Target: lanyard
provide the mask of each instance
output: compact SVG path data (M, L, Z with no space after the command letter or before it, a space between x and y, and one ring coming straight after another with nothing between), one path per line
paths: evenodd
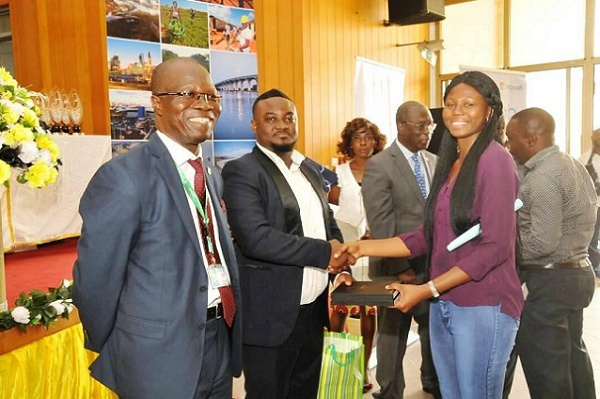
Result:
M206 242L208 251L210 255L214 258L214 249L212 241L210 237L209 230L209 221L207 213L202 206L198 197L194 189L178 165L176 165L181 181L186 192L191 199L195 206L200 216L200 221L205 229L206 232L205 237ZM205 206L207 210L208 208L209 194L207 189L207 193L205 201Z

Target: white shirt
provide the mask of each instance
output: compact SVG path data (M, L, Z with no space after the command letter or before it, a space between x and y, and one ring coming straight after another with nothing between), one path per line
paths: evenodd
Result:
M338 186L340 190L338 209L335 213L335 218L357 228L358 238L365 234L367 228L366 215L363 203L361 188L354 176L350 167L350 162L336 166L336 172L338 179Z
M184 147L160 131L157 131L157 133L173 159L176 165L180 168L187 179L193 185L195 173L194 169L187 161L191 159L202 158L202 148L198 145L198 155L194 154ZM194 220L194 225L196 230L205 269L208 277L208 271L209 263L206 256L203 240L199 226L199 219L198 212L191 198L186 194L190 211ZM221 301L218 288L213 287L209 278L208 283L208 307L212 307L216 305ZM229 273L221 247L219 239L218 223L213 223L215 241L215 250L218 251L221 263L224 267L227 274ZM210 196L212 209L218 209L221 205L212 203L212 196ZM204 163L205 174L210 174L210 166Z
M250 28L249 26L245 28L240 32L238 39L240 46L244 45L248 40L249 44L253 39L254 37L254 33ZM247 47L243 49L242 48L242 52L249 53L250 51L250 46Z
M429 175L427 167L422 156L421 151L416 153L418 156L419 162L421 166L421 170L425 178L425 182L427 194L429 194L430 188ZM414 164L411 158L415 153L414 153L408 149L402 144L397 140L395 140L398 146L407 160L414 174Z
M300 165L305 157L294 149L292 155L292 163L289 168L281 158L273 152L257 143L257 147L276 165L283 175L290 187L298 203L300 210L300 214L304 236L316 239L327 240L325 225L322 206L318 196L310 183L302 173L300 169ZM303 269L303 279L301 299L300 304L302 305L314 302L323 292L327 288L328 282L328 274L327 270L307 265Z

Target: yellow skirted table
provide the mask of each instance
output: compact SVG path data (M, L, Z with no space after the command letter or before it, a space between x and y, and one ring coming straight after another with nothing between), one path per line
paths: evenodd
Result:
M0 398L7 399L39 398L50 399L118 399L116 395L97 381L90 377L88 367L95 357L95 353L85 350L83 346L83 333L81 324L77 323L52 334L52 330L55 326L49 328L51 334L10 351L0 355ZM11 330L0 334L0 340L7 334L15 334L28 335L32 329L44 328L37 326L29 329L27 334ZM5 337L10 342L15 342L14 338Z

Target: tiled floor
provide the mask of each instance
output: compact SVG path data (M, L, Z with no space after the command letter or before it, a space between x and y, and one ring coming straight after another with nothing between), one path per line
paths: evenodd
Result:
M592 361L596 378L596 388L597 396L600 397L600 288L596 288L596 292L591 305L585 310L584 317L584 339L590 354ZM420 349L418 341L408 347L404 361L405 377L407 385L404 394L404 399L431 399L431 396L422 391L419 374L420 360ZM510 397L512 399L529 399L530 397L523 373L519 363ZM236 399L240 399L244 397L243 390L243 379L237 379L234 383L234 395ZM375 385L372 391L364 395L362 399L371 399L373 394L378 388L375 382L375 370L371 369L370 374ZM357 324L350 320L349 327L353 334L357 328Z

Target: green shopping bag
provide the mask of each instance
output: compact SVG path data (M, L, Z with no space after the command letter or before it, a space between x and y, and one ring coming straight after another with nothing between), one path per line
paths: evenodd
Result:
M344 333L328 332L327 330L324 334L324 340L318 399L359 399L363 397L364 367L364 347L361 336L355 336Z

